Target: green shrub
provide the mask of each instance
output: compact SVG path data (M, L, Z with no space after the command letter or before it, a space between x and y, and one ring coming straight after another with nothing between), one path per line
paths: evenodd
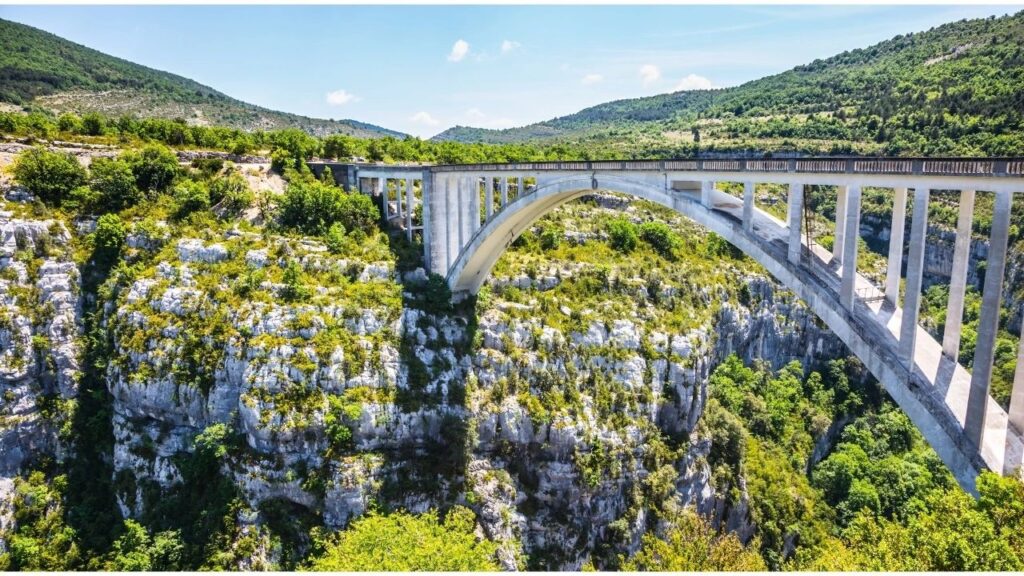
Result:
M640 237L646 242L651 245L654 250L667 259L673 259L676 251L682 243L678 235L671 230L667 225L661 222L646 222L639 227Z
M98 195L99 208L106 210L118 211L136 204L142 199L142 195L137 186L131 165L121 159L97 158L90 164L90 186Z
M281 224L293 228L305 233L320 235L326 233L334 223L341 223L348 232L355 234L358 230L367 235L373 231L379 216L377 208L368 196L358 193L348 193L337 187L328 185L315 181L293 181L289 185L279 204Z
M638 233L637 226L624 218L617 218L610 221L607 228L610 244L614 249L624 253L629 253L636 249L638 242Z
M298 301L307 299L310 294L310 289L304 282L305 276L300 265L293 259L288 265L284 272L283 279L284 287L282 291L282 297L288 301Z
M335 222L329 229L325 237L325 242L330 252L334 254L340 254L346 251L350 243L346 236L346 231L344 226L339 222Z
M115 214L104 214L98 219L94 235L94 251L97 258L109 261L114 259L119 252L127 236L127 228L120 218Z
M180 172L177 157L174 152L165 146L158 144L148 144L140 150L130 151L124 154L124 158L129 164L136 179L136 185L141 191L161 193L167 190Z
M562 231L554 227L547 227L542 232L540 236L540 246L545 251L557 249L561 243Z
M498 545L488 540L479 540L475 534L475 518L473 512L460 505L449 510L442 523L434 512L415 515L399 512L384 516L372 513L355 521L348 530L339 533L325 545L323 554L311 560L309 568L315 571L496 571L498 566L494 558Z
M181 218L197 211L208 210L210 206L210 193L206 186L199 182L188 180L175 185L173 192L173 196L176 206L176 217Z
M58 207L64 198L75 189L86 182L86 170L71 154L52 152L38 147L27 151L18 156L13 169L15 180L41 199L44 203Z

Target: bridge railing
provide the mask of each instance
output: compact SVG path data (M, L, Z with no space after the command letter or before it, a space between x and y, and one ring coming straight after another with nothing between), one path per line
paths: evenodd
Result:
M531 162L527 163L438 165L423 168L435 172L463 172L468 171L491 172L605 170L623 170L758 172L820 173L972 176L1003 177L1018 177L1024 175L1024 158L900 158L834 157L774 158L723 158L660 160Z

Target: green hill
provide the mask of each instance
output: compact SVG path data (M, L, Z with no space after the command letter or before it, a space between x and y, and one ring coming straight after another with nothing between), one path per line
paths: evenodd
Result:
M126 114L145 117L182 118L194 124L227 126L246 130L297 127L315 135L341 133L364 137L405 136L401 133L357 121L317 119L270 110L240 101L187 78L143 66L105 54L32 27L0 19L0 102L24 106L31 105L59 112L98 112L110 116Z
M1021 154L1024 140L1024 11L1012 16L952 22L921 33L901 35L867 48L853 50L732 88L681 92L605 103L574 114L527 126L497 131L455 126L434 139L470 142L516 142L536 139L604 142L644 154L667 146L692 147L699 138L701 148L887 153L892 154Z

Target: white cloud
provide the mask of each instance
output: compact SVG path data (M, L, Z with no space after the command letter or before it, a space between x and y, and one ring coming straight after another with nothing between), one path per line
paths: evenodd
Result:
M593 73L591 74L587 74L581 78L581 83L584 85L592 85L603 81L603 76L600 74Z
M448 56L448 60L454 62L459 62L468 54L470 46L465 40L459 38L453 45L450 53Z
M504 40L501 45L501 53L505 54L514 50L521 47L521 43L514 41L508 40Z
M340 106L352 102L358 101L359 98L343 89L338 89L340 90L333 91L326 94L326 102L333 106Z
M424 111L420 111L415 114L408 119L414 123L421 124L427 126L437 126L440 122L435 118L428 113Z
M646 64L640 67L639 73L645 86L652 84L661 78L661 72L659 68L652 64Z
M692 90L701 90L714 88L713 83L708 78L693 74L689 74L680 80L673 91Z
M516 125L516 122L510 118L502 117L493 118L484 113L478 108L474 107L467 110L464 114L467 124L478 127L495 129L508 128Z

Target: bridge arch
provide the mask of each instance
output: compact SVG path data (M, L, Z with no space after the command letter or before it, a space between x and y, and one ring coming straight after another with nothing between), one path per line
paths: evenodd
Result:
M745 227L742 220L701 201L699 196L675 190L662 174L618 175L591 173L563 176L538 182L537 188L516 198L473 233L450 267L446 280L455 294L472 294L477 292L500 257L517 237L542 216L564 204L599 189L623 193L670 208L708 230L716 233L764 267L773 277L798 296L846 345L866 365L946 464L964 489L976 494L975 481L981 470L990 469L1006 474L1014 472L1022 464L1020 439L1008 429L994 447L984 446L981 451L965 434L962 426L947 404L941 392L921 370L901 363L891 335L863 321L855 312L841 305L839 295L811 272L806 264L795 264L787 258L787 246L783 240L766 240ZM989 398L989 414L1002 410Z

